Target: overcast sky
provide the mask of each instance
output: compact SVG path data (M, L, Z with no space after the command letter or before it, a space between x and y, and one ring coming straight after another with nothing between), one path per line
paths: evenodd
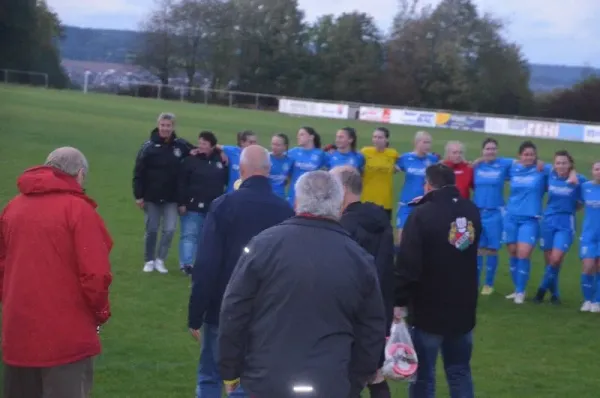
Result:
M600 0L474 0L483 11L490 11L506 20L509 24L505 34L511 39L521 44L525 53L531 62L556 64L577 65L589 64L600 68ZM58 13L63 23L83 27L126 29L137 29L139 22L153 8L154 0L48 0L49 5ZM396 10L397 0L298 0L308 19L312 21L321 15L332 13L336 14L357 10L371 14L382 29L388 29Z

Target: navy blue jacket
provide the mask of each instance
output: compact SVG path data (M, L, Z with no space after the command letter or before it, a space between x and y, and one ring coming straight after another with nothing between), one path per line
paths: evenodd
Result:
M232 273L244 248L255 235L295 215L288 202L273 193L269 177L255 176L245 180L238 190L221 196L213 201L204 223L192 276L192 290L189 303L188 326L192 329L199 329L204 322L213 325L218 325L221 304L224 293Z

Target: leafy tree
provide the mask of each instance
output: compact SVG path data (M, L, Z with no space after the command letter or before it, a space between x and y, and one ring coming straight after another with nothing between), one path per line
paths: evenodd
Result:
M10 69L39 72L49 74L49 84L56 87L65 87L67 80L61 66L60 57L57 48L57 44L61 36L62 28L58 16L49 9L45 0L6 0L0 3L0 67ZM19 76L21 83L31 83L36 81L34 77L23 74Z
M383 47L381 43L381 34L370 16L364 13L353 12L343 14L335 19L331 16L325 16L318 20L309 30L310 38L310 46L314 59L312 71L318 92L319 98L338 100L373 102L377 100L378 83L383 67Z
M136 62L147 69L156 74L163 84L168 84L169 78L176 70L179 64L177 56L177 45L176 38L177 26L172 14L174 4L174 0L160 0L156 9L151 11L147 19L142 22L141 27L142 35L137 52Z
M600 107L600 76L593 75L569 89L556 91L538 98L538 111L540 116L547 117L596 122L600 122L600 114L597 112Z

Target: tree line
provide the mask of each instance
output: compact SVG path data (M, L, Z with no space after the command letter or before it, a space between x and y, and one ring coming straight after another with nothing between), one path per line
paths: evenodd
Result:
M600 121L600 78L592 75L570 89L537 96L529 89L530 73L528 63L519 45L503 36L504 22L493 15L480 12L472 0L443 0L435 6L421 5L419 0L399 0L393 24L389 32L382 32L369 14L356 12L324 16L313 22L307 21L296 0L158 0L155 7L140 24L141 33L132 61L152 71L165 85L171 77L186 75L190 87L196 86L308 98L490 113ZM5 0L0 7L0 68L41 71L49 74L51 86L64 87L68 81L60 65L60 56L57 45L63 36L63 28L57 15L49 9L44 0Z
M62 36L62 25L57 14L50 10L45 0L1 0L0 5L0 68L24 71L35 71L48 73L49 84L55 87L63 87L67 85L68 79L61 66L61 60L59 51L57 47L57 42ZM40 78L23 74L16 77L20 83L34 83L34 80Z

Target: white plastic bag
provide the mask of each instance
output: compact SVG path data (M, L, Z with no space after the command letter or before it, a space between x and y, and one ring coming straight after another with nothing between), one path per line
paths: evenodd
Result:
M414 381L416 378L416 373L418 366L418 358L412 342L411 336L406 324L403 320L398 323L394 323L391 328L390 336L387 341L385 348L385 360L382 369L382 373L385 378L398 381Z

